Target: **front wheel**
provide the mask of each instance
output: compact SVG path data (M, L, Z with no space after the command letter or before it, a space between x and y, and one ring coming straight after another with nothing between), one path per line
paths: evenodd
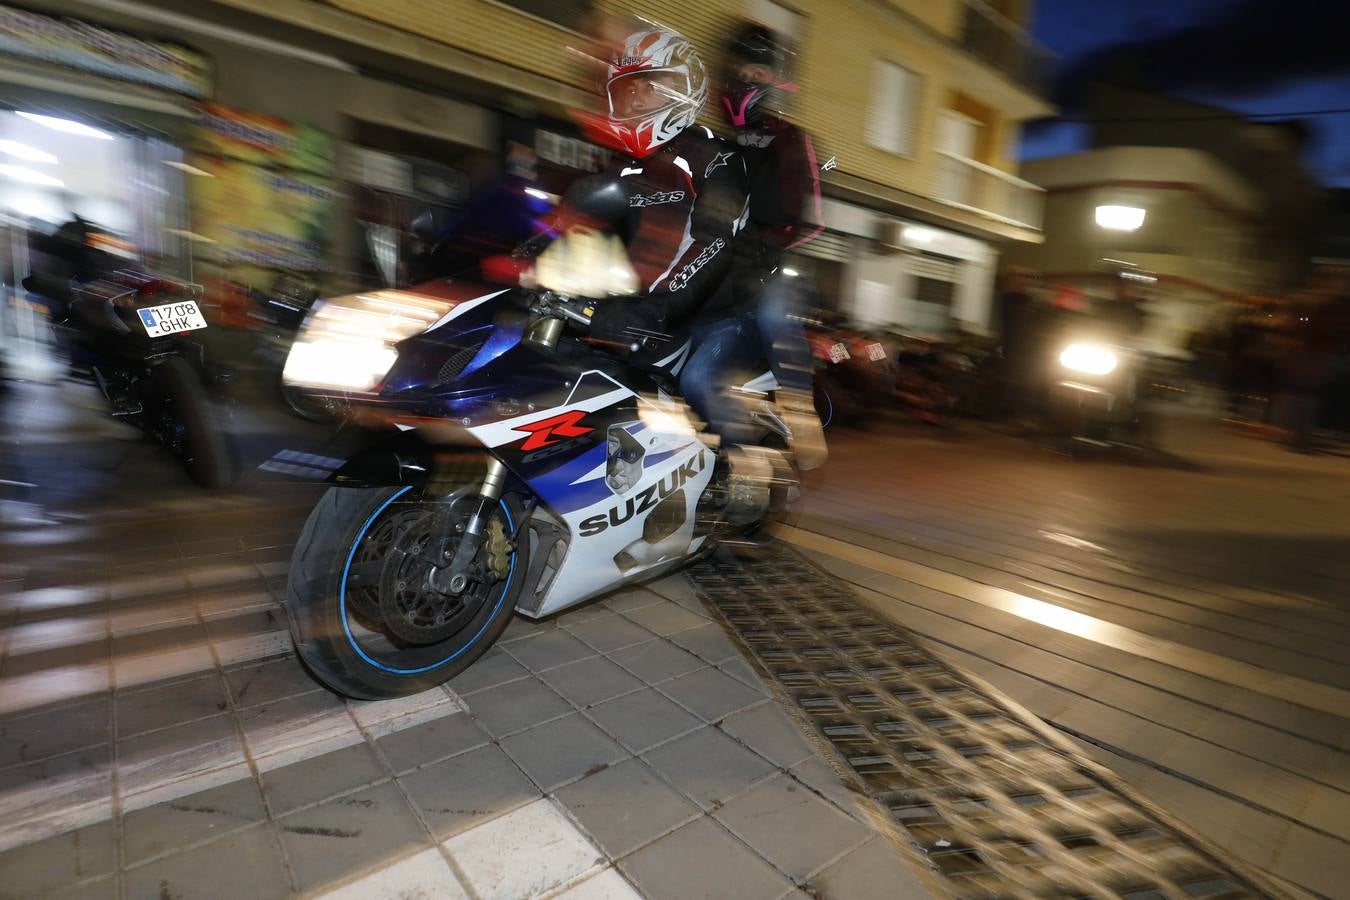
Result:
M522 510L512 498L503 498L492 511L466 587L459 595L444 594L432 587L431 569L453 557L460 530L478 501L469 491L437 499L414 487L391 488L332 488L324 495L307 520L292 557L287 596L287 611L297 652L317 678L334 691L358 699L381 699L408 695L434 687L464 670L493 644L507 626L526 579L526 548L515 540Z

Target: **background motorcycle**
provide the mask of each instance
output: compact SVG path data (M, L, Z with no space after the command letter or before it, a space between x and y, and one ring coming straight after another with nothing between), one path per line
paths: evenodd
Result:
M304 319L318 298L317 288L310 279L301 275L288 273L279 276L267 292L238 284L235 289L243 294L249 305L248 315L258 339L257 359L283 404L295 415L312 422L330 421L340 416L343 405L336 399L312 397L286 383L282 375L286 359Z
M1141 401L1149 386L1141 356L1125 346L1086 338L1060 343L1053 365L1055 374L1050 380L1047 417L1051 436L1065 451L1076 457L1094 448L1100 449L1115 446L1140 446L1147 442L1146 420Z
M900 407L913 417L929 424L945 427L953 426L964 412L968 396L975 386L975 363L969 355L946 341L901 334L897 341L895 372L895 398Z
M893 391L894 373L886 340L846 325L841 319L821 315L806 328L813 358L816 408L823 427L860 424L865 421L867 412L885 407Z
M139 428L175 455L195 482L206 488L221 488L233 483L239 472L238 458L228 434L219 424L208 390L226 383L229 373L208 367L204 346L189 335L208 326L199 308L200 293L190 285L127 269L104 270L96 279L53 284L31 276L24 282L26 288L47 295L56 313L55 330L71 357L72 370L90 375L110 404L112 415Z

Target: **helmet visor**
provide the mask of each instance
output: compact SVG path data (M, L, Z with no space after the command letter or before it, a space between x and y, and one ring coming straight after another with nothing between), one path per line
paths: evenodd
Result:
M608 98L611 117L619 121L639 119L679 104L691 102L689 78L685 72L669 69L653 69L639 71L617 76L610 81L608 87Z

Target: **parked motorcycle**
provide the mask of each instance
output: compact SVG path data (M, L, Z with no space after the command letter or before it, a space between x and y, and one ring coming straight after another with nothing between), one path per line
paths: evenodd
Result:
M893 389L894 371L887 345L883 339L841 324L818 320L806 329L813 359L816 410L824 427L859 424L866 420L868 411L884 408Z
M895 372L895 399L899 406L912 417L929 424L944 427L953 426L964 412L967 398L967 386L974 383L975 364L970 355L945 341L902 334L897 341Z
M203 345L190 336L208 325L199 307L200 291L194 286L130 269L103 270L98 278L52 285L30 275L23 283L28 290L44 289L57 313L54 328L70 355L73 370L89 374L111 406L112 415L141 429L176 456L195 482L206 488L222 488L232 483L239 473L239 460L229 436L218 421L209 392L227 383L229 372L209 366Z

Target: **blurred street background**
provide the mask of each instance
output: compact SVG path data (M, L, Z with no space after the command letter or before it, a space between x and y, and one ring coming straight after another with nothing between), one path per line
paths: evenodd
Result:
M1060 0L32 0L0 14L0 897L528 897L1345 896L1350 854L1350 116L1345 11L1311 0L1116 3ZM612 594L541 622L516 617L495 648L447 685L398 701L348 701L320 686L294 654L284 603L293 548L330 475L364 440L342 403L297 392L281 376L296 333L323 297L412 286L498 257L537 232L572 183L622 161L577 122L597 101L581 52L599 16L620 12L680 30L712 62L743 20L767 25L792 49L786 115L811 137L820 190L808 217L820 230L781 267L811 298L803 317L830 460L803 477L801 514L780 536L777 561L739 574L710 564ZM165 416L141 402L133 379L89 357L75 284L124 311L170 294L188 334ZM773 569L785 558L853 612L832 653L871 641L883 654L857 669L782 673L763 652ZM885 753L818 715L833 684L856 715L885 671L915 679ZM982 764L1026 788L993 800L974 775ZM185 438L192 414L211 424L208 444ZM711 102L700 123L728 133Z

